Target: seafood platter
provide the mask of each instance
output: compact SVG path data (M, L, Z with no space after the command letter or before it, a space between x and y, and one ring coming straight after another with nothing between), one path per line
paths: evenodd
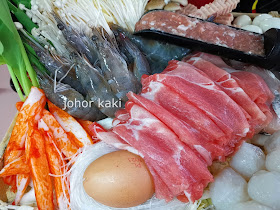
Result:
M275 11L268 14L244 13L233 12L240 0L89 0L0 0L0 64L5 64L10 74L12 86L19 96L19 102L10 105L17 107L17 113L6 134L0 143L0 210L16 209L63 210L232 210L280 210L280 22L279 13Z

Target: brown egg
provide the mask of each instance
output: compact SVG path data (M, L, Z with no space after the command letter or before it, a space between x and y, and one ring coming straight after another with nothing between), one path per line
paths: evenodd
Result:
M126 208L139 205L151 198L154 193L154 185L152 177L144 161L141 157L127 151L122 150L107 154L97 159L89 165L84 174L84 180L83 185L88 195L98 202L111 207Z

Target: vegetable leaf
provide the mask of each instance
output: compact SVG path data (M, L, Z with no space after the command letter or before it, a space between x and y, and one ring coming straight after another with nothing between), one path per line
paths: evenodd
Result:
M29 93L32 85L38 87L38 84L36 74L31 65L22 42L20 37L11 17L8 5L6 0L0 0L1 7L0 8L0 37L2 48L1 46L2 52L0 55L0 64L7 64L9 68L9 72L14 79L13 82L16 83L15 79L17 79L19 83L14 85L21 85L26 97ZM18 92L23 101L22 94ZM16 86L16 90L20 90L20 88Z

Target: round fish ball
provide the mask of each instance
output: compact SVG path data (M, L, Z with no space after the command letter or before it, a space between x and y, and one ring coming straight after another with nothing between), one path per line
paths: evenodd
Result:
M280 18L271 18L263 20L260 24L260 28L264 31L262 32L265 32L270 29L273 28L275 28L280 29Z
M263 32L261 28L257 26L253 25L247 25L240 28L242 29L253 32L262 34Z
M267 170L271 171L275 171L280 172L280 149L273 151L266 156L266 161L265 165L267 169Z
M251 143L255 145L262 146L264 146L266 141L272 136L269 135L258 134L256 135L251 139Z
M258 147L254 145L244 142L237 153L234 155L230 162L230 166L236 171L239 173L247 179L248 179L256 172L262 169L264 169L265 165L265 155L263 151Z
M255 17L252 24L258 26L259 26L262 21L266 19L272 18L272 16L268 14L260 14L262 15L257 15L259 16Z
M266 152L269 153L280 148L280 133L278 132L276 133L274 133L265 143L264 147Z
M247 15L240 15L242 16L238 16L234 21L233 24L237 26L238 27L242 27L247 25L251 25L252 21L250 17Z
M280 203L280 174L279 172L275 172L259 171L259 172L253 175L248 184L248 192L250 197L254 200L262 204L270 207L275 209L279 209Z
M239 203L233 206L235 207L232 209L241 210L272 210L272 208L265 206L255 201L248 201L246 202Z
M247 183L244 178L234 171L232 168L229 167L224 169L221 173L216 176L214 182L210 184L210 196L214 205L217 210L228 210L234 204L242 202L249 200L248 194L247 191Z

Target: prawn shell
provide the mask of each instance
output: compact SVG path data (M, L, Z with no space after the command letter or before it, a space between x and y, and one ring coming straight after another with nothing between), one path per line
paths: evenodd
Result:
M90 145L94 143L93 142L90 136L78 122L70 115L66 112L56 106L49 101L48 100L48 105L49 109L52 114L62 127L67 133L69 135L73 138L70 138L76 141L75 143L80 147L82 147L86 145Z
M30 147L28 152L29 154L29 164L31 171L31 176L33 181L35 192L36 199L38 208L41 210L54 210L53 197L53 190L52 183L50 175L50 171L49 167L46 153L45 148L45 141L39 130L35 127L34 126L32 135L30 139L31 143L30 142Z
M67 172L66 163L62 154L55 148L57 148L54 141L54 138L51 132L46 131L42 129L39 130L42 132L45 139L45 144L47 157L49 165L50 171L56 177L53 177L56 196L56 198L58 205L59 209L63 209L64 210L69 209L70 198L69 194L68 187L69 184L67 179L61 176Z
M75 143L72 143L77 141L75 135L74 137L69 135L65 132L61 126L55 118L49 111L45 110L44 109L42 119L45 124L47 125L47 129L48 129L52 132L54 139L54 141L57 146L62 153L69 159L71 159L77 153L78 149L78 148Z

